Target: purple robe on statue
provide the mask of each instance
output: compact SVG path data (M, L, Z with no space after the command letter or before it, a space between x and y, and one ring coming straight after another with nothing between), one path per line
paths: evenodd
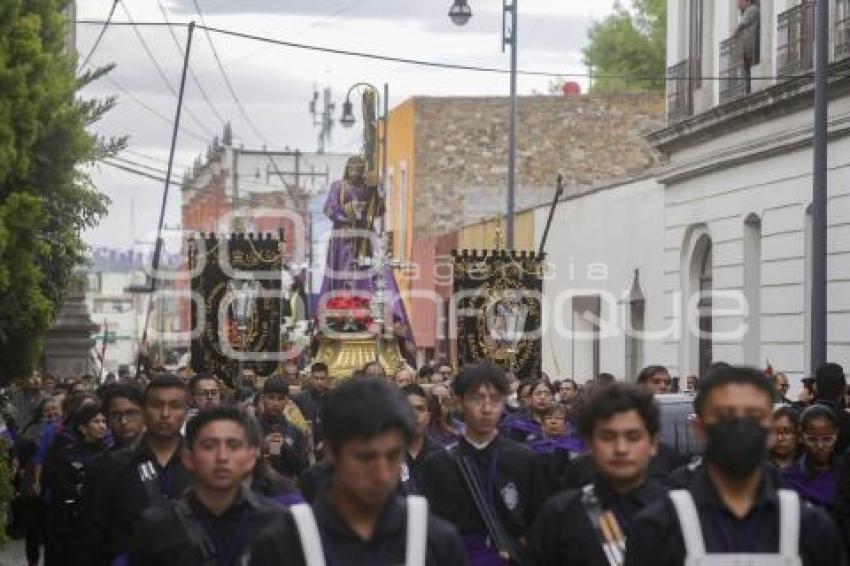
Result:
M377 240L377 235L365 219L368 212L370 189L364 185L354 186L346 181L339 180L332 183L324 208L325 215L333 222L333 233L329 242L326 265L321 291L321 295L334 291L362 291L374 294L376 290L377 268L360 265L358 261L358 246L365 257L371 255L371 249ZM385 283L385 296L388 303L392 305L393 321L393 328L403 327L404 331L402 335L412 342L412 335L407 315L392 269L388 267L384 271ZM377 198L377 208L373 213L373 221L385 215L385 204L383 198ZM371 236L371 243L362 243ZM360 230L355 233L346 233L353 230Z

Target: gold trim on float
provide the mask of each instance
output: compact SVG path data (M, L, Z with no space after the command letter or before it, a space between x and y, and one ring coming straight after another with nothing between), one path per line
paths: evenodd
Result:
M376 343L376 338L368 333L357 333L338 338L319 336L319 348L313 362L323 362L329 367L329 375L334 380L347 379L357 370L362 369L364 365L377 359L384 368L389 377L405 363L399 347L397 339L381 339Z

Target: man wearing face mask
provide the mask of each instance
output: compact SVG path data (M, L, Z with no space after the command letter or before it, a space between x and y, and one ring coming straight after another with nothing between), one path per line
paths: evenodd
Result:
M836 526L825 512L802 503L795 493L777 488L775 473L770 472L765 462L768 446L767 438L771 422L773 387L761 371L750 368L725 366L713 368L700 383L694 403L698 426L705 436L704 465L696 470L689 489L672 491L669 496L644 510L635 519L633 535L627 542L627 565L677 566L685 564L723 565L745 563L755 565L782 564L799 564L803 566L847 565L845 552Z

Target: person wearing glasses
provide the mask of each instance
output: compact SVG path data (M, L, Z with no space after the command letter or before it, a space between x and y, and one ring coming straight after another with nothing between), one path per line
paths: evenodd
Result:
M189 387L192 397L192 405L196 413L202 410L214 408L220 406L222 402L221 388L216 378L210 375L202 374L195 374L189 382Z
M813 405L805 410L801 417L801 426L802 454L795 465L782 471L783 485L798 492L802 498L815 505L831 510L835 504L839 480L838 458L836 450L839 432L839 421L833 410L825 405Z
M533 521L545 497L545 485L535 457L528 448L507 438L499 432L498 424L504 411L509 385L503 370L497 366L487 362L464 367L452 385L466 425L466 431L454 447L436 452L427 458L422 468L423 490L435 514L453 523L462 535L466 556L470 564L502 564L510 560L523 564L528 564L524 546Z

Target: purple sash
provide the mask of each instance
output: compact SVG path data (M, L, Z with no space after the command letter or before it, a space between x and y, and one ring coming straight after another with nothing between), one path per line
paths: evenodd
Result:
M469 562L469 566L508 566L509 562L500 557L498 553L488 545L486 537L480 535L468 534L462 536L464 549Z

